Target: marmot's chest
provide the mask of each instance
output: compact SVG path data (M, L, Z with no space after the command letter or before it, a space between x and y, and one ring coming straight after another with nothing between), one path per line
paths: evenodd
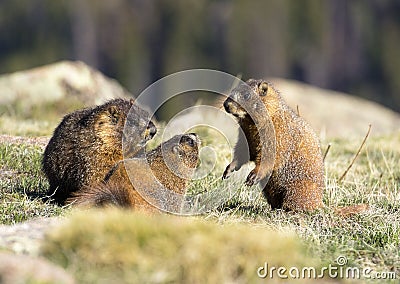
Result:
M257 128L255 124L251 121L252 122L245 120L247 121L241 121L243 122L239 124L244 133L247 141L246 140L249 149L250 159L250 161L254 161L257 156L258 156L260 151L261 151L261 144L259 133Z

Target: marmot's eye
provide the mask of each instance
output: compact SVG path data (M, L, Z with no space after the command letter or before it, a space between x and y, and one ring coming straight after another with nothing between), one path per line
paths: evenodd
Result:
M268 83L264 82L260 83L258 87L259 89L260 96L264 96L267 95L268 89Z
M187 141L189 145L189 146L194 147L194 140L190 138L187 140Z
M250 92L246 92L245 94L244 92L243 99L245 100L249 100L251 95Z
M181 142L188 144L191 147L193 147L195 144L194 140L191 138L187 136L183 136L181 139Z

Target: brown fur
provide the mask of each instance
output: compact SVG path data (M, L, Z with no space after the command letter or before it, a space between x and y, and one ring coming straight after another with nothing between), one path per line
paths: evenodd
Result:
M246 180L246 185L251 185L271 176L263 189L264 194L273 209L278 208L289 210L301 210L310 211L323 206L322 197L324 186L324 166L318 138L310 126L290 108L286 104L279 93L271 84L261 80L250 79L246 82L248 86L239 86L233 90L228 99L223 103L227 112L235 115L238 119L239 124L245 135L245 138L240 136L234 155L232 163L228 165L222 178L227 178L232 171L237 170L244 164L250 160L255 162L255 168L251 171ZM271 145L269 141L261 141L260 131L267 133L274 133L269 129L268 120L262 114L256 101L259 97L262 101L273 124L275 135L275 161L272 162L268 159L261 159L263 152L269 150ZM247 139L250 157L246 158L243 154L243 149L239 148L247 143L242 139ZM257 121L258 129L253 121Z
M153 211L155 208L146 201L134 187L130 178L140 180L140 184L147 186L147 189L151 191L151 204L161 208L163 205L158 202L163 202L162 197L157 195L159 189L156 180L160 183L167 189L180 194L184 194L189 180L198 162L198 149L200 142L196 134L192 134L177 135L146 154L145 158L149 166L151 172L147 171L144 165L132 160L125 160L117 163L107 176L104 182L94 187L85 187L85 189L78 192L71 198L67 202L80 205L95 206L113 205Z
M104 180L105 176L116 163L124 158L122 146L123 139L131 147L126 147L125 157L129 155L135 155L156 132L155 125L148 118L149 114L134 104L134 100L114 99L100 106L82 109L66 115L56 129L45 150L42 162L43 170L47 177L50 185L48 194L58 204L63 205L72 192L76 192L87 186L92 186ZM127 123L127 135L123 135L125 123ZM129 119L126 118L130 111Z

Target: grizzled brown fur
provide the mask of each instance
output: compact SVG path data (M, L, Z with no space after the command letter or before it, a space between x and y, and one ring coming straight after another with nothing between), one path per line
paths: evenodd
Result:
M76 111L65 116L56 129L45 150L42 162L42 168L48 179L50 186L47 194L59 204L63 205L71 193L81 190L84 186L92 186L104 180L105 176L115 164L123 158L122 140L126 139L125 144L130 146L125 149L125 155L135 155L156 132L155 125L148 118L148 113L135 105L133 100L115 99L101 105ZM129 136L122 133L126 122ZM131 109L131 113L128 121L127 116Z
M230 97L223 103L226 111L236 116L249 146L250 158L246 160L243 156L243 147L246 143L241 136L235 149L233 162L227 166L222 178L227 178L232 171L237 170L249 160L255 162L255 168L251 171L246 180L246 185L252 185L270 176L263 190L264 195L273 209L278 208L289 210L301 210L310 211L323 206L322 197L324 186L324 167L322 155L318 139L311 127L286 104L280 94L271 83L260 80L251 79L246 82L248 86L239 86L231 92ZM268 119L262 116L262 112L257 110L256 96L260 98L265 107L274 128L275 136L275 162L268 159L261 159L263 152L270 146L267 141L261 141L259 133L269 127ZM257 121L258 129L253 121ZM247 113L251 110L251 116Z
M94 187L86 187L75 194L67 202L79 205L92 206L98 206L111 205L123 207L131 207L151 211L156 209L146 201L134 187L130 179L139 179L141 183L148 187L146 188L154 192L153 196L157 197L158 188L158 184L154 182L154 177L167 189L175 192L179 194L184 194L189 180L197 166L200 141L196 134L192 134L176 135L153 150L145 154L145 159L150 167L150 171L146 170L146 166L134 163L128 159L120 162L108 173L104 182ZM160 206L161 198L157 198L150 203ZM128 177L127 169L129 173Z

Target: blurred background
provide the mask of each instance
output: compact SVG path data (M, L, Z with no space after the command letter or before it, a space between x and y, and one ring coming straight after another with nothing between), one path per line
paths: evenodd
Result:
M381 103L400 112L400 1L332 0L328 1L308 0L235 1L187 0L166 1L162 0L95 0L91 1L73 0L64 1L44 0L1 0L0 5L0 73L8 73L63 60L80 60L117 80L132 93L136 95L154 81L174 72L194 68L209 68L224 71L234 75L242 74L242 79L268 77L278 77L298 80L321 87L349 93Z

